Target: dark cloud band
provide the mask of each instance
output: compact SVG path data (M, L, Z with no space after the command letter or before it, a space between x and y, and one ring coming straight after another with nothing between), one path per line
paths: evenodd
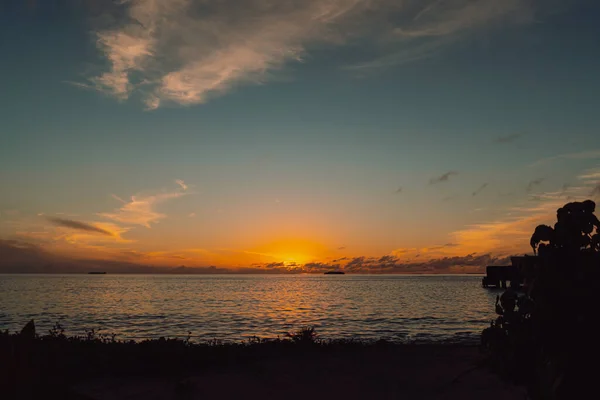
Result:
M89 232L98 233L109 236L114 236L111 232L97 227L93 225L78 221L72 220L53 217L47 217L47 220L55 225L69 228Z

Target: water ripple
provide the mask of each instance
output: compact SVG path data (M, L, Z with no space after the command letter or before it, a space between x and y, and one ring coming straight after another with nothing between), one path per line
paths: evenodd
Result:
M451 277L377 276L216 276L46 275L4 275L0 281L0 329L18 330L30 319L35 319L39 332L45 333L59 320L69 334L82 334L85 329L99 329L105 333L116 333L120 339L156 338L161 336L186 337L190 331L196 340L220 339L227 341L240 341L252 336L274 338L305 325L314 325L321 337L334 339L345 338L404 340L474 340L492 317L495 294L480 288L479 277L455 276Z

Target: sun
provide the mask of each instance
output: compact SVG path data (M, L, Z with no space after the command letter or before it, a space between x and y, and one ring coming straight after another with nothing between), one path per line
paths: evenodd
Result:
M274 241L265 244L254 250L257 254L261 254L268 257L277 262L283 262L286 267L293 268L310 262L321 257L325 254L326 250L325 246L309 240L295 239L284 239L280 240Z
M293 267L297 265L301 265L311 261L311 256L304 254L294 254L290 255L286 254L284 255L280 255L282 261L286 267Z
M290 269L290 270L292 269L299 268L302 263L292 260L285 260L287 261L283 261L284 267Z

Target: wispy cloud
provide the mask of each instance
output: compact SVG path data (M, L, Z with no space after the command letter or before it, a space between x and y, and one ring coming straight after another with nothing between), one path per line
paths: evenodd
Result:
M131 196L131 201L126 203L120 208L112 212L104 213L98 215L123 223L128 224L141 225L150 228L152 223L156 223L160 220L166 218L166 215L158 212L153 209L159 204L167 200L181 197L185 193L165 193L155 195L142 197L136 196Z
M535 20L535 12L534 3L529 0L508 0L504 1L486 0L410 0L395 3L396 7L388 7L387 13L394 16L397 24L391 26L382 24L389 27L389 31L383 33L386 53L378 58L348 67L352 71L362 73L407 63L434 56L458 41L463 37L476 31L493 29L504 24L519 24L530 23Z
M391 50L384 55L374 59L367 61L343 67L343 69L352 73L358 77L364 76L370 73L400 65L406 64L431 57L437 54L451 42L450 38L439 37L441 38L429 38L424 42L421 40L406 39L401 41L396 38L392 41Z
M9 209L5 210L1 210L0 212L0 216L4 215L7 216L11 217L15 217L19 216L20 212L19 210L15 209Z
M108 233L99 235L100 232L74 228L70 226L58 225L56 231L52 233L52 239L57 246L67 249L63 245L69 245L68 250L69 253L98 251L112 255L111 251L111 247L116 244L129 243L134 241L132 240L123 238L122 235L128 232L129 228L123 227L113 223L101 222L95 222L93 226ZM59 242L64 243L60 246Z
M104 235L113 236L113 233L111 232L88 223L67 219L52 217L47 217L46 219L53 224L64 227L83 231L90 232L99 233Z
M472 196L476 196L484 190L488 185L488 183L484 183L472 193Z
M594 171L593 170L584 173L579 176L579 179L584 180L588 180L586 181L593 180L600 180L600 172Z
M124 201L122 207L111 212L99 213L100 216L125 224L141 225L150 228L152 223L156 223L162 219L166 218L166 215L156 211L156 207L160 204L172 199L179 198L189 193L182 187L182 191L170 192L163 192L152 195L146 195L132 196L130 201Z
M454 233L455 240L460 244L459 249L464 251L475 252L492 252L496 254L517 254L528 250L529 239L535 227L542 223L550 223L552 215L560 205L560 201L551 203L536 203L536 207L530 207L526 211L509 213L512 215L489 222L474 224L467 227Z
M535 187L540 185L545 179L546 178L536 178L538 179L531 180L528 184L526 190L527 192L531 192Z
M531 9L531 2L522 0L507 0L500 2L493 0L433 0L429 1L407 2L405 10L412 6L415 14L411 21L406 23L406 26L398 27L394 31L397 35L411 37L436 37L457 34L473 28L488 26L492 22L500 22L510 20L514 22L528 22L532 20Z
M599 196L600 196L600 182L598 182L595 186L590 193L590 197L595 198Z
M458 172L452 171L448 171L450 172L447 172L438 177L432 178L430 179L429 183L431 184L435 184L448 181L452 175L458 175Z
M455 255L456 251L452 249L460 245L456 243L447 243L442 245L433 245L426 247L400 248L395 249L390 253L393 255L404 260L404 261L413 259L421 257L421 255L427 254L427 258L431 258L442 257L450 255Z
M543 158L529 165L531 167L538 167L555 161L564 160L573 160L600 159L600 150L588 150L576 152L561 154L549 157Z
M529 238L538 224L553 224L556 220L556 210L563 206L566 202L576 200L580 201L589 198L590 192L594 193L596 187L596 181L583 178L592 175L598 171L590 170L576 178L575 182L567 188L561 187L554 191L543 192L526 198L521 204L504 210L503 215L490 220L470 225L453 233L454 242L458 244L457 251L468 252L491 252L495 254L516 254L529 251ZM596 193L600 194L600 187Z
M494 140L495 143L502 144L510 143L515 141L520 138L525 134L521 133L514 133L516 134L512 134L498 137Z
M112 222L92 221L82 221L54 215L35 215L26 214L12 224L15 238L23 238L30 242L34 242L55 252L72 255L76 253L81 254L85 257L91 254L105 253L116 247L134 241L121 237L130 230Z
M181 187L184 191L188 189L188 185L182 180L180 179L176 179L175 182L177 184Z
M127 203L127 201L126 201L120 197L114 194L111 194L111 197L118 201L122 203Z
M495 21L518 23L531 20L531 2L527 0L407 0L403 1L385 0L212 0L131 0L114 3L107 12L114 24L96 30L96 46L108 62L108 68L80 86L90 86L124 100L135 92L140 92L148 109L154 109L168 102L184 105L203 103L212 96L224 93L240 83L261 83L270 78L270 72L280 69L288 62L302 60L309 46L314 43L344 44L348 37L363 36L382 47L383 57L360 65L361 69L391 65L428 56L461 34L476 28L491 27Z
M113 17L120 21L113 28L97 31L97 46L109 62L109 70L90 80L96 87L119 98L127 98L135 89L143 93L148 109L158 108L165 100L185 105L205 102L209 96L225 92L238 82L262 82L268 71L280 68L284 63L302 58L307 43L339 40L341 33L337 28L337 23L369 7L369 0L304 0L280 1L250 0L242 2L235 0L208 1L202 0L132 0L121 3L121 7L113 10Z

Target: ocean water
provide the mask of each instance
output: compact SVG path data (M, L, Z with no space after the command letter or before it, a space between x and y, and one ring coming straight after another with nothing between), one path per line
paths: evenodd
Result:
M118 339L135 339L166 337L186 337L190 331L192 340L203 341L214 339L225 341L242 341L252 336L275 338L306 325L313 325L321 338L328 339L352 338L365 340L422 341L445 341L476 342L479 334L495 316L493 306L497 292L482 289L479 276L285 275L0 275L0 329L19 330L29 319L34 319L39 333L46 333L56 322L60 322L67 334L83 334L84 330L93 328L101 333L115 333Z

